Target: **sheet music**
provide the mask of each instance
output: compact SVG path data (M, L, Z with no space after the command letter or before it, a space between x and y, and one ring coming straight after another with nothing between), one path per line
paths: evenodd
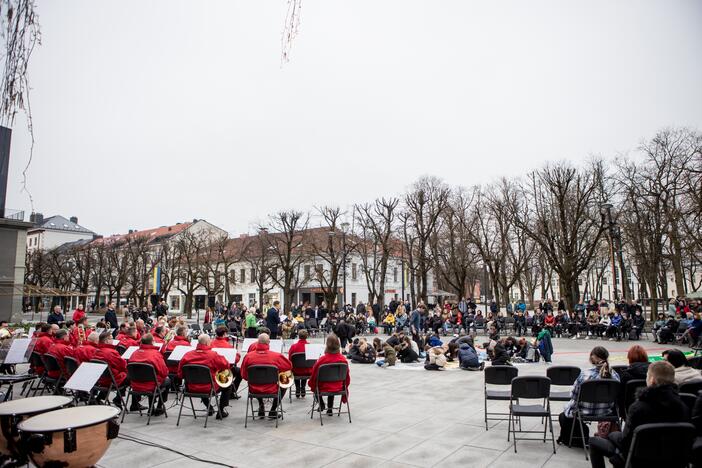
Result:
M190 344L192 347L196 347L198 344L198 339L196 338L190 340Z
M222 356L226 358L229 364L235 364L236 360L236 353L237 353L236 349L232 348L212 348L212 352L213 351Z
M159 351L161 350L164 344L165 343L153 343L153 345L157 347Z
M283 345L283 341L281 340L270 340L269 350L274 351L279 353L282 353Z
M309 343L305 345L305 360L316 360L320 358L324 354L325 346L324 344L317 344Z
M28 349L33 339L27 338L19 338L13 340L8 351L4 361L5 364L15 364L24 363L28 361L26 357Z
M120 341L115 339L113 339L112 342L113 346L116 346L120 344Z
M29 345L25 352L24 358L23 362L29 362L30 358L35 346L38 339L37 337L31 337L30 340L31 340Z
M190 351L195 350L195 347L187 346L179 345L181 346L176 346L168 358L168 360L176 361L180 361L185 354Z
M128 360L129 360L133 353L138 349L139 349L139 346L129 346L122 356L123 359Z
M73 390L86 392L90 392L97 382L106 368L107 368L107 364L83 362L65 384L64 387Z

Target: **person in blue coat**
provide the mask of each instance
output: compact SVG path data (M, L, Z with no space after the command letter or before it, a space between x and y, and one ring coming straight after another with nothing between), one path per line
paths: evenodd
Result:
M477 353L472 345L472 342L464 341L460 345L458 351L459 367L464 370L475 371L479 371L484 369L484 363L480 363Z
M270 339L277 339L279 325L280 323L280 316L279 312L280 302L276 300L271 308L267 311L266 320L266 326L270 331Z

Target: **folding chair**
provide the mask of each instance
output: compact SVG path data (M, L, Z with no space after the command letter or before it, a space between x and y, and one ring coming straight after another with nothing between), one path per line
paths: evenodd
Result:
M303 369L301 368L309 369L313 368L317 360L306 360L304 352L299 352L291 355L290 358L292 365L293 369ZM292 391L288 391L290 404L292 402ZM300 376L309 379L308 375ZM298 378L298 376L293 375L293 378Z
M162 398L159 384L158 383L156 371L152 364L144 363L127 363L127 375L130 382L127 396L123 410L122 417L122 422L129 411L127 405L131 396L133 401L135 396L149 396L149 403L147 425L149 425L155 403L160 402L164 409L164 416L168 417L165 407L165 403ZM145 383L153 383L154 387L153 391L138 391L133 389L134 382ZM141 409L139 411L140 417L142 414Z
M105 364L107 366L91 391L90 395L89 404L95 401L95 395L105 394L105 403L109 406L111 406L109 397L112 390L116 392L121 409L125 409L126 407L124 399L122 395L122 390L126 388L127 384L118 385L114 376L107 362L97 359L91 359L91 363ZM109 382L107 386L102 385L101 382Z
M623 391L619 400L622 403L620 407L619 412L625 419L628 412L628 409L631 405L636 399L637 393L638 390L646 387L646 379L634 379L627 382L624 386Z
M44 380L45 384L52 385L54 389L53 394L56 395L59 393L61 386L67 381L63 372L60 366L57 358L51 354L45 353L42 357L43 363L46 370ZM59 374L58 378L53 378L49 376L49 372L58 372Z
M689 393L695 395L697 395L699 391L702 391L702 380L698 380L700 381L696 381L683 384L679 387L679 393Z
M634 429L632 441L627 456L625 468L632 468L638 466L659 466L669 468L687 468L691 457L693 442L695 438L695 427L689 423L655 423L640 425Z
M212 323L204 323L203 326L202 330L209 335L212 335L213 333L213 328Z
M197 418L192 397L207 399L209 405L205 410L206 414L204 428L207 428L207 424L209 416L209 407L214 399L215 406L219 413L219 400L215 391L215 385L210 370L207 366L194 364L187 364L182 367L184 386L183 397L180 402L180 406L177 423L178 427L180 421L185 399L185 397L189 397L190 405L194 419ZM188 385L209 385L209 392L196 392L188 390Z
M249 415L249 403L251 407L251 417L255 421L255 410L252 400L260 398L277 398L278 404L276 411L276 429L278 426L278 416L282 419L283 415L282 400L280 387L277 385L278 381L278 370L275 366L269 365L253 365L248 368L248 381L249 389L247 399L245 423L245 429L247 426ZM277 388L276 393L255 393L251 391L252 385L270 385L275 384Z
M510 413L488 413L487 404L488 400L507 401L511 400L511 391L496 390L488 389L487 385L511 386L512 381L518 374L518 368L511 366L491 366L484 369L484 412L486 432L488 429L488 420L509 421L505 418L496 418L490 417L491 415L508 416Z
M514 441L514 446L515 454L517 451L517 440L539 440L541 439L523 438L518 439L516 433L536 433L541 434L541 431L521 430L521 417L541 417L544 421L543 442L546 443L546 437L547 427L550 431L553 447L553 453L556 453L554 432L551 418L550 403L550 389L551 381L548 377L534 376L523 376L514 378L511 383L511 390L508 435L508 441L511 433ZM520 399L526 399L531 400L542 399L542 404L524 404L520 403ZM519 419L520 430L516 430L515 420Z
M616 372L617 374L621 376L622 372L629 368L625 365L617 365L611 367L612 371Z
M582 371L579 367L571 366L550 366L546 372L546 376L551 379L551 386L567 386L572 387ZM549 401L570 401L571 391L555 391L551 390L549 397Z
M123 345L120 344L116 346L115 349L120 355L123 355L126 351L127 349L128 348Z
M573 415L574 420L571 429L568 446L571 447L574 434L575 424L579 424L581 432L579 433L584 434L584 423L604 421L618 422L620 418L617 403L619 394L621 390L621 383L613 379L587 380L581 385ZM605 414L599 415L588 415L583 413L583 405L604 405L611 404L611 410ZM586 460L589 460L589 444L583 439L583 447L585 452Z
M180 399L182 395L181 389L182 385L182 382L180 386L179 383L180 379L178 378L177 373L171 372L170 369L174 367L178 367L179 362L174 360L170 360L169 358L172 352L173 351L169 351L164 353L164 359L169 370L168 376L170 380L171 385L171 389L175 394L176 404Z
M316 387L313 391L313 401L311 413L311 420L313 417L316 403L319 402L318 409L320 419L320 423L323 427L323 422L321 405L323 397L336 396L340 396L341 398L339 403L337 416L340 416L344 398L346 398L347 412L350 424L351 422L351 415L348 397L348 390L346 386L346 378L348 374L348 363L330 363L319 366L316 382ZM319 383L330 383L333 382L342 382L342 389L338 391L320 391L319 387Z
M35 390L32 396L36 396L37 393L40 389L42 395L46 388L46 384L45 380L46 374L46 369L41 355L36 352L32 352L30 356L30 363L34 369L44 369L43 371L37 374L38 379L36 387L34 387L34 380L27 391L27 397L30 391Z

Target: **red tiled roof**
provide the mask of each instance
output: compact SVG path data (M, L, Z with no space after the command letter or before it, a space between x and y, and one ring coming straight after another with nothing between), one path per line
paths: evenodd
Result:
M163 226L155 228L147 229L124 234L117 234L97 239L94 241L100 243L107 242L111 243L116 242L120 242L130 238L147 237L151 239L157 239L170 237L179 233L192 226L193 222L187 222L169 226Z

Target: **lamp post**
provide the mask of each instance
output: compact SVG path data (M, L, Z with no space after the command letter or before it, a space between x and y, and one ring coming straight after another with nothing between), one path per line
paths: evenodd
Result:
M347 303L347 283L346 281L347 277L346 270L347 254L347 250L346 237L349 226L348 222L341 223L342 235L343 261L342 259L343 267L343 307L345 307Z
M405 295L405 282L404 261L404 243L402 243L401 246L401 301L404 305Z
M610 244L610 252L615 300L619 299L617 288L617 283L618 279L616 274L615 263L615 254L618 261L621 278L622 298L627 299L631 297L629 285L626 279L621 237L621 229L613 219L611 213L612 205L608 203L604 203L600 205L600 212L603 217L607 219Z
M611 210L614 205L607 203L600 204L600 213L604 221L606 221L608 225L608 235L610 251L611 277L611 282L614 289L614 300L618 301L617 286L617 279L615 263L614 248L614 237L613 232L614 224L611 217ZM610 290L610 300L612 299Z

